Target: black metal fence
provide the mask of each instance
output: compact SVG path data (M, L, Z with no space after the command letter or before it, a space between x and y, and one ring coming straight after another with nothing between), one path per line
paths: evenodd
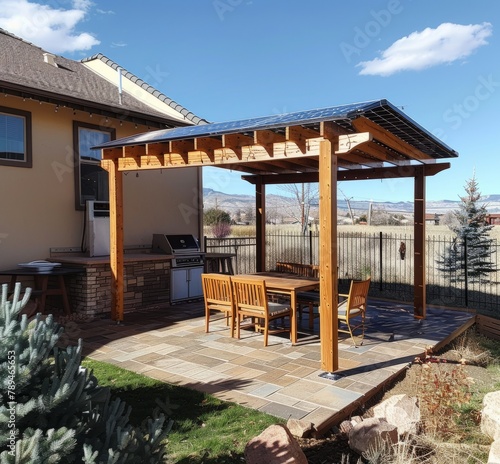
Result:
M352 279L358 279L370 275L372 280L371 295L411 302L413 298L414 260L414 240L412 234L401 234L342 232L338 234L338 268L340 283L346 285ZM436 305L469 308L497 317L500 316L500 270L499 245L495 239L490 242L490 258L495 271L489 273L484 280L476 279L458 278L457 274L441 271L437 262L453 244L453 237L445 236L428 236L426 242L426 267L427 303ZM319 236L317 232L311 232L307 235L271 232L266 234L266 270L274 269L276 261L285 261L312 264L319 264ZM255 273L256 241L255 237L249 237L218 239L205 237L205 248L207 252L229 252L235 254L235 273Z

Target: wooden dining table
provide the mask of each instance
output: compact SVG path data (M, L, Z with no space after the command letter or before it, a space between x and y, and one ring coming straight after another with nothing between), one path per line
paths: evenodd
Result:
M238 275L249 279L264 280L266 285L266 289L269 293L285 295L289 296L292 313L291 322L291 340L292 344L297 344L297 325L297 293L319 289L320 284L319 279L314 278L298 277L292 274L275 272L261 272L253 274L244 274Z

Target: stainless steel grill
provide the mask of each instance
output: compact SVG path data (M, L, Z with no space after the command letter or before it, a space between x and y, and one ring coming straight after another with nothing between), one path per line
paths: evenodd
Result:
M198 243L193 235L185 234L170 235L168 234L153 234L152 252L157 253L163 253L174 256L171 264L173 268L178 267L189 267L203 265L204 263L204 255L200 250Z
M199 244L193 235L183 234L172 235L166 234L153 234L152 248L152 252L157 253L164 253L172 256L170 276L170 300L171 304L181 301L199 299L203 297L203 293L201 281L201 275L204 269L204 254L200 250Z

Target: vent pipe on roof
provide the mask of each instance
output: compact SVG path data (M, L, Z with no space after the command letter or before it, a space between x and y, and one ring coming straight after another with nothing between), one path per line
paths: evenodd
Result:
M118 96L119 100L119 104L122 105L122 68L120 67L117 68L118 76L118 88L119 94Z
M44 62L52 66L57 67L58 67L57 63L55 61L55 55L45 52L44 54L43 52Z

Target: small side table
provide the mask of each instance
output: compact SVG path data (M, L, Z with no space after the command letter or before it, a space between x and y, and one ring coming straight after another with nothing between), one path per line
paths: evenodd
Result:
M34 283L33 294L40 297L40 306L39 310L43 315L45 308L46 297L49 295L58 295L62 297L63 307L66 314L70 314L71 310L64 277L68 275L83 273L86 270L82 268L72 268L61 266L48 271L42 271L20 268L0 271L0 275L11 276L9 290L13 291L18 276L30 276L34 278ZM51 277L56 280L56 286L49 288L48 284Z

